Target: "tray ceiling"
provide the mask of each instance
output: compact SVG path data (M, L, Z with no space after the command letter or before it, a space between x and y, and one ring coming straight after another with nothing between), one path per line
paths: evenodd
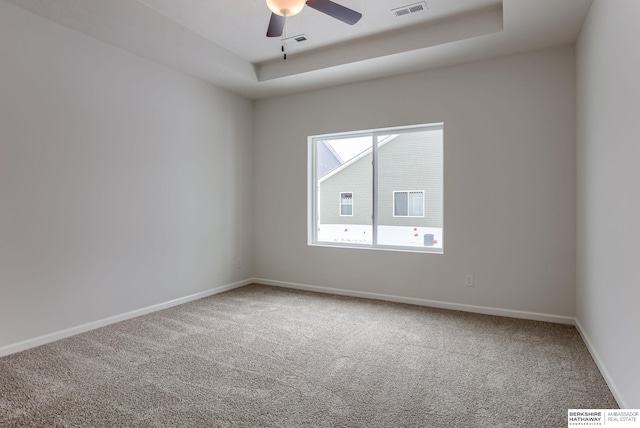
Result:
M282 59L280 38L266 38L270 12L262 0L2 0L83 33L248 97L255 99L286 93L405 73L576 42L592 0L426 0L427 10L395 18L391 10L417 2L410 0L336 0L341 4L362 13L363 17L356 25L350 26L308 7L287 21L287 36L306 35L306 42L287 44L288 60Z

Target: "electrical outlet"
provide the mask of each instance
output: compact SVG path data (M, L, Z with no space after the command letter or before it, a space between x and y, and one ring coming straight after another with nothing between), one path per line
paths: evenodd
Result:
M236 269L240 270L241 268L241 261L242 260L238 259L236 261Z
M474 285L474 278L472 274L466 274L465 279L465 286L469 287L473 287Z

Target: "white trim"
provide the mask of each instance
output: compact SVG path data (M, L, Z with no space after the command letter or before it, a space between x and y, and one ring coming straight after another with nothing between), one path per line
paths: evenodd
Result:
M375 245L369 244L360 244L352 242L348 243L327 241L321 241L316 243L308 243L308 246L313 247L339 248L346 249L370 250L375 251L387 251L432 254L444 254L444 250L442 247L428 246L401 246L383 245L379 244Z
M599 370L618 404L621 409L627 409L629 407L623 397L616 385L612 377L603 362L590 339L579 320L576 317L576 327Z
M372 240L370 244L362 245L354 244L350 248L367 249L391 249L395 251L402 251L406 248L411 248L411 252L434 252L430 249L426 251L404 246L383 246L378 243L378 223L379 219L378 204L379 193L378 184L378 149L402 134L442 129L444 139L444 122L436 122L436 123L358 131L309 136L307 138L307 246L341 247L333 242L319 242L318 237L318 228L320 224L320 184L328 179L371 153L372 157ZM320 141L327 146L327 141L334 139L353 138L372 138L372 145L368 148L318 179L316 161L318 155L317 148ZM426 190L409 190L393 191L392 198L392 217L402 219L424 219L426 215ZM407 193L407 216L396 216L395 194L400 192ZM410 215L411 209L411 193L420 193L422 197L422 210L421 215ZM340 191L338 217L354 217L354 205L352 201L352 215L342 215L342 194L351 193L353 198L353 192ZM443 254L443 249L435 252ZM385 137L381 141L380 137Z
M392 217L397 218L425 218L425 190L400 190L398 191L393 191L392 200ZM418 193L422 194L422 215L410 215L411 207L410 193ZM396 215L396 209L395 211L396 205L396 193L407 193L407 215Z
M314 142L313 138L308 137L307 146L307 243L310 244L317 241L317 224L315 211L315 207L319 206L318 196L318 185L315 181L315 177L317 176L317 172L315 159L317 158L317 146Z
M373 134L372 155L372 214L371 218L372 228L372 238L371 245L374 247L378 245L379 211L379 165L379 150L382 145L386 144L387 141L381 141L380 139L381 135L377 134ZM398 136L396 135L386 139L390 141L394 139Z
M357 131L343 131L332 133L309 136L309 138L320 139L335 139L346 135L358 137L359 136L368 136L375 133L382 135L389 134L399 134L407 132L412 132L416 129L426 128L424 130L436 130L443 127L444 122L433 122L433 123L409 125L402 125L393 127L369 129Z
M576 321L574 317L533 312L505 309L455 303L417 298L391 295L376 293L356 291L334 288L287 282L270 280L262 278L254 278L255 283L272 286L339 295L395 302L402 303L467 312L508 317L522 319L548 322L560 324L575 325Z
M629 407L586 332L577 318L550 314L496 308L439 301L425 299L356 291L258 278L252 278L221 286L202 292L99 320L2 347L0 347L0 357L19 352L79 334L122 321L207 297L254 283L315 292L379 300L483 314L572 325L576 327L593 359L612 393L620 408L624 409Z
M16 343L0 347L0 357L23 351L32 348L66 338L122 321L182 304L251 284L254 282L253 279L247 279L235 283L224 285L205 291L143 308L73 327Z

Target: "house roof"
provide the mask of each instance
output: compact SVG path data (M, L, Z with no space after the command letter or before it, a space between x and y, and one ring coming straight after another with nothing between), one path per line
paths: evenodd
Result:
M346 169L350 166L372 153L373 149L372 146L353 157L349 159L336 168L332 170L318 179L318 182L322 182L332 177L337 174ZM396 138L398 134L388 136L379 143L378 147L381 147L385 145Z

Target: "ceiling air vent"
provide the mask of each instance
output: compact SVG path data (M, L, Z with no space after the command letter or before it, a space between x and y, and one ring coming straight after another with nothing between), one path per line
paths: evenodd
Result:
M300 35L295 36L291 37L288 37L284 40L285 44L290 45L294 45L302 43L307 41L308 39L306 35L302 34Z
M409 15L413 13L421 12L427 10L426 2L422 1L417 3L402 7L394 9L391 11L395 17L399 17Z

